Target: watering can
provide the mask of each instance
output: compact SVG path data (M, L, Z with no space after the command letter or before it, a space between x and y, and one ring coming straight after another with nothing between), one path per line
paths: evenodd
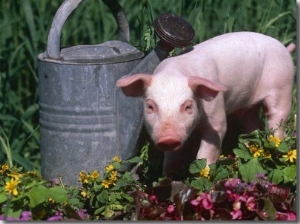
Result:
M174 48L188 46L194 38L194 30L188 22L176 14L165 13L157 17L154 22L154 29L160 40L154 50L145 56L144 53L129 44L129 27L122 7L115 0L103 0L113 14L118 26L118 40L111 40L100 44L90 45L79 45L60 49L60 42L61 31L65 21L74 9L80 4L82 0L65 0L56 13L48 37L46 51L38 55L39 101L40 132L41 168L43 179L52 179L62 177L64 183L68 185L79 185L78 176L80 171L104 170L113 157L117 156L123 160L135 155L137 142L143 123L142 113L143 107L140 99L126 97L123 92L115 87L116 80L124 76L139 73L152 73L158 64L167 57Z

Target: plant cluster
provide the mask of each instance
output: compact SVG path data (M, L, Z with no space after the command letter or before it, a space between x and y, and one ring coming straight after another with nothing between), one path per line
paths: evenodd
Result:
M62 178L47 181L34 171L26 172L19 168L5 164L1 166L0 189L0 219L7 220L134 220L296 220L296 214L296 141L296 137L276 138L271 132L255 131L250 134L240 136L238 147L233 150L235 155L221 156L219 161L215 164L206 165L206 159L196 160L189 167L189 175L181 181L177 181L164 177L159 177L150 185L143 184L143 176L147 176L149 161L147 154L148 145L143 148L141 155L122 162L118 157L114 157L102 173L96 170L90 172L80 171L78 178L79 186L68 186L64 184ZM122 171L122 165L126 163L135 164L135 168L130 171ZM139 175L135 170L143 170Z
M8 149L11 159L16 165L21 166L26 170L41 170L40 151L39 115L38 94L38 55L46 50L47 38L52 20L62 1L38 0L15 1L7 0L1 0L0 5L1 12L0 17L1 36L0 41L0 147L3 152L0 156L0 164L5 163ZM196 32L193 44L199 43L220 34L245 30L259 32L274 37L285 45L296 42L297 33L295 28L297 20L296 1L276 0L263 1L259 0L234 0L229 3L225 1L173 1L171 5L169 1L155 1L145 0L137 1L119 0L120 4L124 9L130 28L130 43L138 49L144 52L148 52L154 49L159 39L154 33L152 23L159 14L166 12L172 12L180 15L192 24ZM71 13L64 26L60 40L61 47L85 44L97 44L117 39L117 26L112 14L102 1L90 0L84 1ZM295 51L292 55L296 65L296 55Z

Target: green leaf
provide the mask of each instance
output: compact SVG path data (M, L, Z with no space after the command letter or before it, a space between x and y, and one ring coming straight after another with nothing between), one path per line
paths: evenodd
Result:
M126 199L127 201L131 203L134 202L134 198L133 197L128 195L129 194L122 193L122 198Z
M116 161L115 161L111 163L113 164L111 165L113 165L115 170L119 170L121 166L121 163Z
M110 203L114 203L117 199L117 198L116 194L110 194L110 195L109 199Z
M283 174L284 183L292 182L296 181L297 175L297 170L296 165L292 165L290 166L289 166L285 168L282 170Z
M260 130L256 130L251 133L249 134L242 134L238 137L241 139L244 139L249 140L250 138L252 142L252 140L256 141L258 141L256 140L260 138Z
M249 151L248 147L246 145L250 144L249 143L248 139L247 141L246 139L243 143L239 142L237 147L236 148L246 151Z
M105 218L109 218L114 215L114 211L111 210L110 206L105 206L105 208L104 212L100 213L103 215L104 215Z
M199 178L195 180L194 179L191 183L191 186L198 190L202 192L205 191L209 191L213 184L212 183L207 180L209 179L203 178Z
M0 114L0 120L5 121L13 121L17 122L19 120L13 116L14 115L4 114Z
M97 200L102 203L107 203L109 198L109 195L107 190L103 190L97 197Z
M23 167L28 170L32 170L32 166L28 160L29 159L27 159L20 155L21 154L15 151L11 150L11 154L14 161L19 164Z
M284 17L286 15L292 13L289 11L285 12L284 12L271 19L262 29L261 33L265 33L267 30L267 29L271 28L274 23L282 17Z
M277 150L283 153L286 153L290 150L288 144L284 141L280 142L282 143L277 147Z
M106 207L107 206L102 206L104 207L101 207L95 210L94 215L97 215L104 211L104 210Z
M39 106L36 102L35 104L30 105L24 112L22 115L21 119L25 120L24 121L33 116L33 114L37 112L39 108Z
M246 150L235 148L237 149L233 149L234 154L239 157L247 160L252 159L253 157L248 150L246 152Z
M6 212L7 217L14 218L19 218L21 214L21 212L24 210L20 207L16 209L8 209L7 214Z
M126 162L131 163L135 163L133 164L138 163L139 163L143 161L139 156L134 156L136 157L133 157L125 161Z
M49 196L56 202L60 203L64 203L68 201L68 191L61 186L55 186L57 187L50 188L49 191Z
M268 175L271 182L277 184L281 183L283 180L283 171L279 169L275 169L271 171L269 175Z
M77 198L73 198L75 197L71 198L67 201L72 205L73 205L77 207L80 207L81 203L79 199Z
M213 182L217 182L216 181L224 179L229 177L230 175L227 170L224 169L222 170L216 174L217 175L213 178Z
M263 168L261 164L257 158L254 158L248 161L248 162L244 164L240 164L238 168L239 172L240 173L243 180L243 181L248 182L249 182L255 179L255 175L259 173L266 173L266 172Z
M206 167L206 159L199 159L201 160L196 160L190 165L189 172L193 174L198 173L203 169Z
M25 189L29 189L35 186L36 185L38 185L38 182L35 180L31 180L31 182L27 183L25 187L23 188Z
M124 209L124 205L118 204L110 204L109 206L111 210L123 210Z
M30 202L30 205L32 209L41 203L49 199L49 189L42 185L37 185L29 190L25 195L26 196L29 198Z
M262 198L264 199L259 199L263 201L263 203L261 203L265 206L261 209L263 210L257 211L257 213L262 219L267 220L274 220L276 217L276 209L273 204L269 198Z
M1 193L0 194L0 204L4 202L8 199L8 196L3 192Z

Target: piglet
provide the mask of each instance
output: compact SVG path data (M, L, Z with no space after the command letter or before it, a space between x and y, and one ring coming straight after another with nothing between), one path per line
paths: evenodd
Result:
M148 74L137 74L121 78L117 82L117 86L122 88L125 95L135 97L143 96L145 123L147 129L158 149L163 150L165 154L163 169L165 174L173 170L181 157L189 156L190 151L178 153L191 133L195 131L201 140L194 159L207 158L207 164L215 163L220 156L222 141L226 132L227 124L226 116L233 113L242 118L242 123L249 132L257 128L256 119L251 119L259 116L258 109L254 111L258 114L253 114L250 109L261 103L268 120L268 128L274 130L277 137L284 138L284 127L291 109L294 74L294 65L289 51L293 50L294 46L287 48L276 39L259 33L249 32L236 32L221 35L208 40L195 46L187 52L177 56L166 59L159 64L152 75Z

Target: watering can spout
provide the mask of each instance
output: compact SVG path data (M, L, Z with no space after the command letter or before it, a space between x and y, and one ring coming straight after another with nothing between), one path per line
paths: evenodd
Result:
M149 53L128 75L139 73L146 73L151 74L160 62L169 56L169 53L175 48L182 48L187 46L191 44L195 36L195 32L193 28L189 22L180 16L173 13L163 13L156 18L153 23L155 33L159 36L160 40L154 50Z

